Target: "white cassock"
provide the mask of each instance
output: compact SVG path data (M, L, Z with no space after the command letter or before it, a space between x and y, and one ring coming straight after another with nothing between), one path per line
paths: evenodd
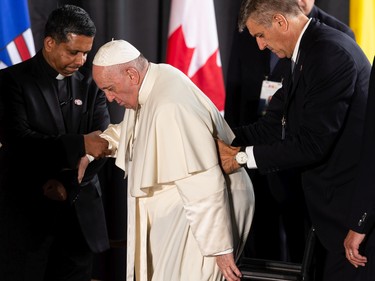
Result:
M235 136L215 106L183 73L167 64L151 64L139 92L139 103L141 107L139 111L127 109L122 123L111 126L101 135L107 139L115 150L116 165L125 171L128 176L128 220L127 243L127 281L134 281L134 272L138 281L189 281L224 280L213 256L219 253L225 253L233 249L235 257L239 257L249 232L253 216L254 204L254 196L252 184L245 170L241 168L229 176L224 176L219 165L217 150L214 138L219 138L230 144Z

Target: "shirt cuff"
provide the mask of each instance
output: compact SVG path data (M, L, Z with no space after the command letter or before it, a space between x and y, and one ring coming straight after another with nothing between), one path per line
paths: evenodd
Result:
M95 159L92 155L86 154L86 156L88 159L90 163Z
M212 256L216 256L232 253L233 251L233 249L229 249L215 254Z
M248 146L245 151L248 157L247 166L249 169L253 169L257 168L257 166L254 155L253 150L254 146Z

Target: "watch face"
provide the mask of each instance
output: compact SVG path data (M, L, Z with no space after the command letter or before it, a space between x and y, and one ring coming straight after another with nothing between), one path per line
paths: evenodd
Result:
M247 162L248 158L246 152L241 151L237 153L235 158L236 160L240 165L248 163Z

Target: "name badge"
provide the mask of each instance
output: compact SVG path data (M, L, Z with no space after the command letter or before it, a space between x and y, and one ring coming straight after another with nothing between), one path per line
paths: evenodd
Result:
M282 87L282 83L280 82L276 82L267 80L263 80L260 97L259 109L259 113L262 115L264 115L265 114L269 103L272 97L276 91Z

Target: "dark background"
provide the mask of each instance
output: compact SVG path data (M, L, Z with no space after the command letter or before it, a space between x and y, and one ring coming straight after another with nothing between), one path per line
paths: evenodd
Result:
M37 50L41 47L45 20L49 13L59 5L66 4L74 4L83 7L91 16L97 27L97 34L91 56L95 53L99 46L114 38L127 40L135 46L152 62L165 62L165 56L169 18L170 0L68 0L51 1L53 0L28 0L31 18L31 22L36 48ZM240 0L214 0L219 41L224 77L226 73L230 51L232 38L235 31L238 9L239 11ZM349 0L316 0L315 4L327 12L344 22L348 24L349 4Z
M42 48L44 24L50 12L59 6L65 4L73 4L84 8L90 15L97 27L97 33L94 43L93 49L89 55L87 63L90 67L93 56L99 47L113 38L127 40L140 50L149 60L156 63L165 61L170 6L171 0L72 0L68 1L58 0L28 0L32 28L36 50ZM112 242L112 249L96 257L93 278L108 281L121 281L125 279L125 260L126 244L125 240L126 220L126 183L123 177L123 172L115 168L113 159L109 159L108 163L102 172L101 179L104 188L103 197L107 216L109 235ZM236 30L237 16L241 0L214 0L219 41L224 78L225 81L231 49L233 35ZM348 25L349 5L349 0L316 0L315 4ZM109 105L112 124L122 121L124 109L119 107L115 102Z
M113 38L127 40L137 48L151 61L156 63L161 62L165 62L169 19L169 13L171 0L52 0L28 0L32 28L36 50L38 50L42 47L44 25L49 13L54 9L63 4L73 4L82 7L88 12L95 23L97 28L97 34L94 43L93 49L89 55L87 64L90 64L94 55L99 47ZM233 35L237 30L236 26L237 22L237 16L241 0L214 0L216 16L217 27L224 79L226 81L226 75L231 48ZM348 25L349 19L349 0L316 0L315 4L324 10ZM123 109L112 103L110 107L112 123L117 123L121 121L123 116Z

